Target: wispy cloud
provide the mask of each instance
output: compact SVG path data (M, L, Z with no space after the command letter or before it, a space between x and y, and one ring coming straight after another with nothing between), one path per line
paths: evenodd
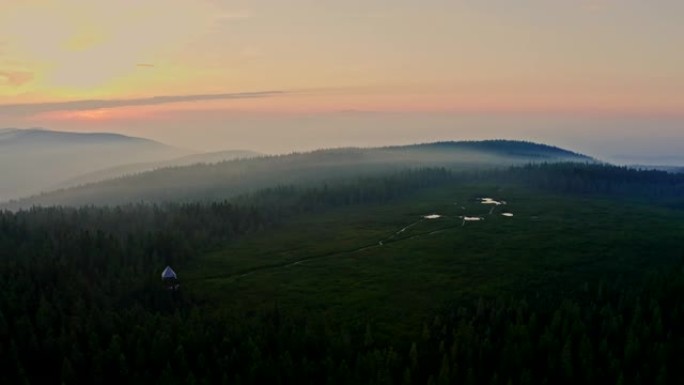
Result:
M217 94L182 95L162 96L143 98L102 100L83 100L60 102L13 104L0 104L0 116L29 116L41 113L59 111L68 111L91 110L114 108L137 106L144 106L186 102L196 102L214 100L245 99L269 97L289 93L286 91L262 91L258 92L227 93Z
M0 71L0 85L5 85L9 86L16 87L20 86L29 82L34 79L34 75L32 72L22 71Z

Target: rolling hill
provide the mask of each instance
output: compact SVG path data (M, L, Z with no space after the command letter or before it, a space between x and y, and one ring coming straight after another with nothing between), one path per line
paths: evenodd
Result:
M144 173L52 192L9 203L5 208L15 209L37 205L111 205L135 202L155 202L218 201L259 189L280 185L332 182L352 177L377 175L409 168L441 167L460 170L482 170L538 162L558 162L562 161L591 162L592 158L552 146L527 142L502 140L491 141L447 142L365 149L357 148L332 149L286 155L261 157L253 159L242 159L217 163L165 168Z
M213 164L238 159L245 159L252 158L263 155L254 151L238 150L228 150L224 151L194 154L163 161L128 164L124 165L91 172L63 182L58 188L66 188L89 184L155 170L165 168L181 167L200 164Z
M34 128L32 129L0 129L0 175L2 179L0 186L0 201L38 193L55 188L63 181L98 170L133 163L162 161L187 155L191 152L168 146L151 140L108 133L79 133L52 131Z

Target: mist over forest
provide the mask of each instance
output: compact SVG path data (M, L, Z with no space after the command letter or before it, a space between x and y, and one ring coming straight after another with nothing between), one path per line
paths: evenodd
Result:
M150 138L178 147L202 151L219 151L231 149L246 149L268 154L283 154L338 147L377 147L441 141L480 140L500 138L547 143L594 156L604 161L621 164L680 165L684 163L680 144L683 125L682 119L675 116L630 116L554 114L504 113L461 113L393 112L350 110L325 113L309 113L303 114L207 111L179 113L169 112L161 125L150 125L147 121L103 122L97 125L99 131L123 132L129 135ZM93 131L92 121L72 122L46 122L51 129L71 131ZM199 135L188 127L195 127L198 121L203 121Z
M245 151L231 151L188 156L164 162L127 164L96 171L63 181L60 189L55 185L39 194L28 195L3 206L7 208L26 208L36 205L112 205L139 202L150 203L208 201L226 199L272 186L329 182L363 176L381 175L406 169L437 167L477 170L536 162L577 161L593 161L591 158L555 147L525 142L493 140L480 142L441 142L404 146L392 146L377 148L341 148L274 156L267 156ZM137 149L133 146L128 150L154 156L154 151L166 147L154 142L144 142L154 149ZM69 174L74 171L62 160L53 157L54 164L63 166L61 173ZM63 150L75 159L89 155L73 148ZM18 162L14 166L27 174L32 170L27 164ZM102 151L99 142L91 151ZM137 144L132 137L123 140Z
M666 384L682 382L679 368L684 339L679 327L684 311L675 299L682 295L684 176L677 167L617 166L577 152L547 144L513 140L443 141L373 147L346 147L272 155L245 150L193 153L149 140L113 134L79 134L41 130L3 130L0 141L5 194L18 196L0 205L0 273L9 279L0 281L0 377L3 383L108 383L133 382L170 383L495 383L631 383L626 378Z
M443 0L247 1L204 0L0 0L0 385L144 384L181 385L680 385L684 384L684 127L684 0L524 0L450 1Z

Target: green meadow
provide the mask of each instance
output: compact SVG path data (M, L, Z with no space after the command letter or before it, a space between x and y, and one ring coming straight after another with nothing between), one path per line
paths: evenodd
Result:
M449 303L484 298L536 296L577 290L582 284L617 279L638 280L642 269L666 266L684 256L682 212L643 203L619 201L607 198L552 194L519 187L473 184L428 189L390 203L352 206L298 217L266 232L254 234L234 241L219 250L203 254L181 269L185 290L210 304L237 312L254 312L278 306L290 312L305 314L316 313L337 322L376 323L389 335L419 333L421 323L437 309ZM506 201L505 205L484 205L480 201L481 196ZM482 221L464 222L462 216L481 217ZM423 218L431 214L441 215L435 219ZM505 217L501 213L512 213L514 217Z

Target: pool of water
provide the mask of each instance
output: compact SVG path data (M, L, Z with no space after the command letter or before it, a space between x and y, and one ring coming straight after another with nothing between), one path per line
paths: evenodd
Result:
M503 205L506 203L503 201L497 201L491 198L480 198L481 204L490 205Z
M427 215L423 216L423 218L431 220L436 219L438 219L442 217L441 215L435 214L429 214L431 215Z
M464 219L462 220L467 221L480 221L484 220L484 218L478 217L470 217L466 216L462 218Z

